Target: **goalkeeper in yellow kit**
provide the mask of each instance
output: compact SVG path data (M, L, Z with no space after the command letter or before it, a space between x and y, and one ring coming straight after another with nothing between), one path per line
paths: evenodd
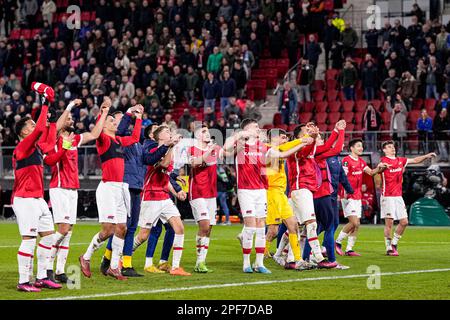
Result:
M278 227L283 222L287 227L289 235L289 241L295 261L295 268L299 270L309 269L310 265L301 259L301 255L298 236L298 225L297 220L289 203L286 195L287 181L285 170L285 159L296 152L304 146L313 142L312 138L306 137L302 139L298 139L288 142L287 134L284 130L278 129L273 129L268 133L269 145L270 148L267 153L266 173L268 179L267 202L267 211L266 224L268 227L266 237L266 256L270 255L269 251L271 242L275 239L278 233Z

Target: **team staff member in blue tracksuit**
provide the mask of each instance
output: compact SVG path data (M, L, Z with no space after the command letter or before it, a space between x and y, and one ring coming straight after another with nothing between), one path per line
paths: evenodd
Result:
M134 234L136 230L140 212L140 206L141 202L140 195L142 190L146 168L143 162L143 147L141 143L137 143L124 148L125 165L124 182L129 185L130 199L130 212L127 221L127 230L124 241L123 256L122 274L127 277L138 277L143 275L137 273L132 266L132 253ZM117 131L117 136L125 136L130 135L129 128L133 118L134 108L129 108L120 121ZM101 267L102 272L108 269L111 257L112 242L110 237L108 242L102 262ZM122 112L117 112L113 115L117 118L121 116ZM143 139L143 133L141 133L141 142Z
M339 183L343 186L345 190L348 194L353 194L354 190L349 182L345 173L338 155L326 159L327 161L331 179L331 184L333 188L333 191L331 195L331 202L333 207L334 213L334 220L333 227L330 231L326 232L324 236L323 247L326 247L326 242L328 238L328 233L332 233L332 237L334 240L334 235L339 225L339 204L337 199L338 195Z

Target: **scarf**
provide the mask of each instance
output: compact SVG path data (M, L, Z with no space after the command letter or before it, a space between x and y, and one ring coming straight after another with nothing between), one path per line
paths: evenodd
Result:
M378 126L377 117L376 118L376 113L375 111L371 111L370 118L370 126L373 128ZM368 109L364 115L364 130L366 131L368 130L367 125L367 114L369 111Z

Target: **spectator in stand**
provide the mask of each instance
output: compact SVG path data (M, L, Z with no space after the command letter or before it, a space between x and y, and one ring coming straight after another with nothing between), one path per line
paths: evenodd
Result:
M207 107L212 107L210 108L215 109L215 104L216 98L219 94L220 89L220 85L218 81L214 78L214 73L209 71L208 75L208 79L204 82L202 90L203 95L204 99L204 109L206 110Z
M429 151L429 142L432 138L433 127L433 123L432 118L428 116L427 110L424 107L421 111L421 115L419 119L417 120L416 127L418 131L419 143L419 148L418 152L428 153Z
M400 20L396 19L394 23L394 26L390 29L389 36L389 41L392 45L394 50L396 51L400 49L406 37L407 30L402 26Z
M126 96L126 97L130 98L130 99L134 97L135 93L135 87L133 83L129 81L129 80L128 76L123 76L122 79L121 83L119 87L119 91L118 93L120 97Z
M343 90L344 96L346 100L355 100L355 86L358 79L358 73L355 67L351 61L352 60L346 60L344 67L340 75L341 79L341 85Z
M340 36L339 31L333 24L331 18L328 18L327 21L326 25L323 31L323 38L325 53L325 68L328 69L329 67L329 63L330 53L334 43L336 43Z
M399 80L396 76L396 72L395 69L389 69L388 73L389 77L384 80L381 86L381 91L385 94L386 100L389 96L393 101L400 89L399 84Z
M224 71L223 74L223 79L220 83L220 98L221 112L223 112L228 103L229 98L236 95L236 83L234 79L230 78L230 72L228 71Z
M415 79L409 71L405 71L402 76L402 78L399 83L400 89L400 95L408 110L408 111L412 109L412 104L417 95L418 92L418 88L417 83Z
M164 115L164 111L160 104L159 105L159 101L155 99L154 98L151 102L150 108L147 110L146 110L148 114L150 120L154 123L161 123L163 119Z
M288 51L289 65L291 67L295 65L297 63L298 59L298 51L299 47L300 33L297 28L294 22L290 22L289 24L289 28L286 35L286 46Z
M445 91L448 93L450 93L450 56L447 60L447 65L446 65L444 70L443 71L443 77L445 81ZM446 49L450 51L450 46L449 49ZM450 39L450 34L449 37Z
M368 53L371 54L372 57L377 58L379 53L378 40L380 35L380 31L376 29L376 24L374 23L370 29L366 32L365 37L365 41L366 39Z
M449 157L448 144L450 137L449 133L450 127L450 119L448 113L448 109L444 108L436 116L433 123L433 129L435 140L436 140L439 154L439 160L442 162L447 162L450 160Z
M322 53L322 50L320 46L317 42L315 36L311 33L308 38L308 42L306 46L306 52L305 56L313 67L315 72L317 67L320 54Z
M346 22L345 26L345 30L341 32L341 36L340 41L342 42L343 48L343 56L345 57L349 56L353 56L354 48L355 48L359 38L356 32L351 26L350 22Z
M185 108L182 115L179 120L178 127L181 129L189 130L191 126L191 123L195 121L195 117L194 117L190 114L190 110L187 108Z
M362 69L361 76L362 87L364 88L364 95L366 100L370 101L376 98L376 91L378 87L378 70L374 64L372 59L369 59L364 65Z
M448 109L450 106L450 101L449 96L447 92L444 92L442 95L440 100L436 103L435 110L438 115L442 109Z
M290 83L286 81L283 86L283 87L280 91L278 101L279 99L278 107L278 111L281 112L282 118L282 123L288 125L290 124L291 116L296 112L297 106L297 96L293 89L291 88Z
M225 165L217 165L217 201L219 202L220 212L225 215L225 220L226 221L222 222L222 215L219 215L219 219L218 222L223 225L231 225L230 218L230 211L228 205L228 192L232 191L233 187L232 180L227 173Z
M402 100L399 94L396 97L396 101L389 96L386 97L386 110L391 114L390 129L390 134L394 141L400 141L407 136L406 129L407 131L407 118L408 112L406 107ZM399 145L401 150L400 155L404 152L401 142Z
M300 77L299 82L299 101L303 103L304 101L310 102L311 100L311 87L314 81L314 70L313 66L310 65L308 59L304 57L301 61Z
M238 98L243 98L244 94L244 90L247 82L247 74L242 66L242 62L240 60L236 60L233 65L232 71L231 74L231 78L235 80L236 86L236 94Z
M223 55L220 51L219 53L219 49L218 47L214 47L213 52L208 58L207 65L207 71L210 72L211 72L216 75L219 72L222 59Z
M237 107L236 101L236 97L230 97L228 101L228 104L224 110L223 115L223 116L226 121L230 121L230 117L233 113L233 115L237 115L240 118L242 118L242 114L241 110L238 105Z
M186 83L186 87L184 92L184 96L185 98L188 102L190 106L194 106L195 90L197 86L197 84L199 80L199 75L195 72L193 67L191 65L187 67L187 73L185 77Z
M269 48L271 55L271 57L275 59L279 59L281 57L281 53L284 47L283 38L283 34L280 29L280 26L276 23L273 27L272 31L270 32L269 43Z
M433 98L437 100L438 98L439 100L439 95L437 89L438 84L441 79L441 72L440 67L437 63L436 58L435 56L430 56L429 61L430 62L427 68L426 85L426 98L428 99Z
M372 103L369 103L363 116L362 122L363 126L363 130L365 133L365 142L367 150L372 152L377 150L376 142L377 134L376 132L380 130L381 124L381 115L378 110L376 110Z

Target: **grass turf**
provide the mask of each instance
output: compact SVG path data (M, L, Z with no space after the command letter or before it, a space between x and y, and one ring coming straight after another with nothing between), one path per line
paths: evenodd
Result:
M95 253L91 264L93 275L91 279L86 279L81 274L81 288L70 290L66 288L56 291L45 290L36 294L17 292L15 288L18 279L16 255L20 239L17 224L3 221L0 225L0 299L27 299L81 297L88 299L269 299L444 299L450 299L450 269L437 272L415 273L420 270L448 269L450 259L450 228L409 227L399 245L400 257L386 257L385 251L382 226L361 226L355 250L361 253L363 257L338 257L338 262L351 267L347 270L317 270L300 272L283 270L272 261L266 261L266 265L273 273L269 275L242 273L242 258L240 246L235 236L241 229L241 225L225 226L218 226L213 229L212 238L208 255L208 266L215 272L207 274L194 274L190 277L176 277L165 274L147 274L141 278L135 278L122 282L101 275L98 268L104 248ZM97 223L79 223L74 229L67 266L78 266L78 256L84 252L93 235L100 229ZM182 264L187 271L192 271L195 263L195 252L194 243L196 226L187 224L186 228L185 247L182 260ZM367 286L368 281L367 270L368 266L378 266L382 274L381 278L380 289L369 290ZM133 256L133 265L139 272L143 273L145 244ZM156 251L154 261L159 260L161 241ZM123 293L141 291L142 292L127 295ZM235 284L232 286L222 286L225 284ZM397 273L414 271L408 274ZM260 282L252 285L251 282Z

